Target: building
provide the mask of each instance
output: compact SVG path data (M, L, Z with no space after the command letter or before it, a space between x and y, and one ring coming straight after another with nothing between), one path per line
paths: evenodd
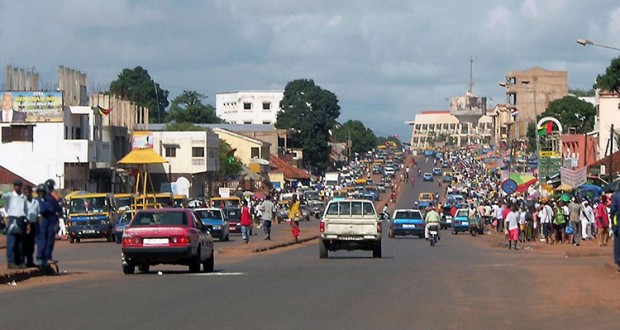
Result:
M506 146L508 142L510 130L511 127L514 123L514 117L511 111L507 108L506 104L498 104L486 114L492 118L492 143L498 145L502 144Z
M567 71L552 71L537 67L522 71L511 71L506 74L506 83L501 83L502 86L506 88L506 95L508 108L517 112L516 119L511 132L509 136L519 139L524 139L527 131L527 123L536 121L537 116L545 111L550 102L564 97L568 95Z
M284 91L279 90L275 91L246 91L222 92L216 94L216 115L223 120L232 124L275 124L277 119L277 114L280 110L280 103L283 98Z
M617 137L618 132L620 132L620 94L604 91L597 91L596 96L598 106L597 107L597 117L598 121L595 124L595 131L598 131L599 135L598 144L598 157L602 158L610 155L609 146L612 125L614 129L614 135ZM615 138L611 154L619 150L617 140Z
M580 168L594 164L598 159L598 141L597 134L587 134L587 141L585 134L562 134L561 138L562 146L562 153L563 159L571 161L571 167L576 168Z
M479 144L490 143L493 133L493 117L486 115L482 116L476 125L471 123L463 123L459 122L458 118L450 114L447 109L442 111L424 111L416 115L414 121L405 122L412 126L411 148L416 149L423 149L434 145L435 142L441 142L445 141L447 145L454 144L452 145L464 146L472 144Z
M269 161L269 153L270 147L269 143L237 133L219 128L214 128L213 131L222 140L229 144L233 150L235 148L235 155L247 168L258 159Z

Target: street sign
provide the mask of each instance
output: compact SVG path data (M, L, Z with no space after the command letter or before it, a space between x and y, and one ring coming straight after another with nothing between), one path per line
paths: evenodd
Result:
M561 157L561 153L560 152L552 151L540 151L539 153L539 157L550 158Z
M508 180L504 180L501 185L501 189L505 192L510 195L516 192L517 190L517 182L511 179L506 179Z

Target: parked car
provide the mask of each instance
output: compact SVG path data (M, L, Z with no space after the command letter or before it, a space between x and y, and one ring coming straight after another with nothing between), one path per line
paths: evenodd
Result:
M199 217L202 222L207 228L210 232L213 238L217 238L221 241L228 241L230 228L229 223L225 220L224 213L221 209L217 208L197 208L193 210Z
M390 224L388 235L389 238L393 238L396 236L401 236L410 235L417 236L420 238L424 238L425 224L420 210L414 209L398 209L394 211Z
M183 208L165 208L163 209L147 209L138 211L125 229L122 242L122 268L124 274L134 274L136 265L141 272L149 272L150 266L162 264L188 265L190 272L200 272L201 265L206 273L214 270L214 261L213 240L210 233L197 216L191 209Z
M113 233L114 238L116 243L119 244L122 242L122 237L124 230L128 224L129 224L132 219L132 212L130 211L125 211L119 218L115 224L114 226Z
M423 181L433 181L433 175L430 173L424 173L423 176Z

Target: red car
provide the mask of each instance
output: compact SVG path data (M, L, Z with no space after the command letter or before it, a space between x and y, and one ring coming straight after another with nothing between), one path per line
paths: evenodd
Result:
M211 272L214 268L214 261L213 240L209 232L197 216L191 209L169 208L153 209L141 210L136 213L129 225L125 228L122 239L122 266L124 274L134 274L136 265L141 272L148 272L151 265L165 264L188 265L190 272L199 272L202 264L204 272Z

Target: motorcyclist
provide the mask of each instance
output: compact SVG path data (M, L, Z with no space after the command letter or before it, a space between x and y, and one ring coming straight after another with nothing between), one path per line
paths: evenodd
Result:
M421 174L421 169L418 169L418 171L417 175L420 176Z
M419 208L418 203L416 200L414 203L414 209L418 209Z
M382 211L382 215L385 220L388 220L389 218L388 208L388 204L386 203L383 208Z
M428 206L428 210L425 217L425 238L428 239L429 237L429 227L434 226L439 226L440 222L440 218L438 213L435 210L432 204Z

